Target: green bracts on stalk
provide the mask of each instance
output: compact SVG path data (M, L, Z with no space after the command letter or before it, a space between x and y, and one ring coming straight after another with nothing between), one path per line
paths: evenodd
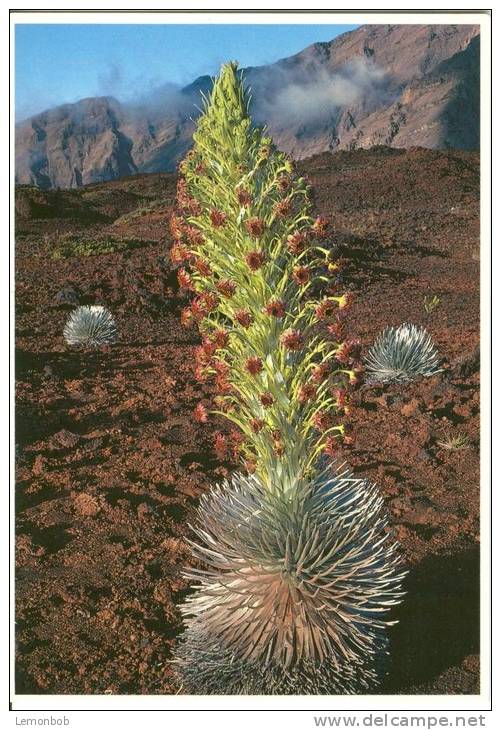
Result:
M337 313L349 303L349 296L330 288L330 293L315 302L310 296L329 280L328 273L339 268L321 244L326 232L325 219L311 219L307 180L295 175L290 160L275 149L270 138L251 125L245 92L234 63L223 68L194 135L195 147L181 166L178 202L183 218L174 216L171 229L179 242L173 248L174 261L190 263L191 273L183 266L179 271L179 284L197 293L190 309L184 312L185 321L196 320L205 338L200 354L199 377L218 376L219 408L246 436L240 451L267 488L288 488L309 474L322 450L335 451L337 441L344 437L344 425L334 418L337 405L344 412L344 386L357 376L349 367L349 346L341 341L341 323ZM326 324L336 335L325 338Z

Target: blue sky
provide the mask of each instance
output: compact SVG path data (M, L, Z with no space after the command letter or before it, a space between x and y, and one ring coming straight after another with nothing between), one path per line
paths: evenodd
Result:
M338 35L358 27L352 25L94 25L18 24L15 35L16 65L16 119L22 119L55 105L94 95L112 95L126 101L148 92L166 82L184 85L203 74L215 74L223 61L236 60L243 66L267 64L295 53L314 42L331 40Z

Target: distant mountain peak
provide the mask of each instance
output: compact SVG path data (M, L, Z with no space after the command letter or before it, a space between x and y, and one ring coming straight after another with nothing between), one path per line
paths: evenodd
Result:
M278 146L298 159L331 149L352 149L382 144L398 147L411 147L478 149L479 142L479 27L468 25L367 25L336 37L333 41L314 43L296 54L270 65L243 69L245 79L252 88L252 114L258 123L266 123ZM47 110L16 125L16 182L42 187L77 187L83 184L108 180L139 172L172 171L190 147L195 118L201 105L201 92L209 94L213 78L204 74L180 90L166 83L152 99L125 106L111 96L91 97Z

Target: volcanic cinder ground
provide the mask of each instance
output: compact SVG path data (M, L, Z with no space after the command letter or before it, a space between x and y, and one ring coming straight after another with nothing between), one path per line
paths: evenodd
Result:
M217 421L195 424L191 411L200 400L207 405L211 390L193 379L195 332L180 327L179 312L183 305L169 261L168 217L175 193L175 175L154 173L68 191L42 191L18 187L16 208L17 548L16 557L17 693L172 693L178 691L169 661L182 627L179 606L190 589L181 572L191 557L184 540L197 498L236 465L218 462L211 449L214 430L226 427ZM409 570L406 600L393 616L400 621L391 631L391 668L382 693L475 693L479 691L479 163L477 153L376 149L320 155L300 163L315 187L317 212L333 217L333 241L348 261L343 284L357 295L347 323L350 336L362 340L364 352L383 327L408 321L427 326L444 360L442 374L406 385L361 386L354 396L352 414L355 442L343 455L357 473L379 482ZM69 311L78 303L105 303L116 316L121 338L115 346L90 353L69 349L61 335ZM105 237L124 251L104 255L52 258L70 234L93 245ZM467 448L457 451L439 445L462 431L468 438ZM437 294L439 305L427 314L423 299Z

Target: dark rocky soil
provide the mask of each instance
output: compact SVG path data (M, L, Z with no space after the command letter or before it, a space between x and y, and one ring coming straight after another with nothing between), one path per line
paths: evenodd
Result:
M198 425L191 416L195 404L210 394L193 379L195 334L179 325L180 300L169 263L167 217L175 193L174 175L144 175L73 191L44 193L28 188L18 188L16 233L17 521L17 692L22 693L177 693L171 665L172 648L181 629L179 606L190 588L181 573L190 557L184 539L197 497L233 466L218 462L212 452L213 433L221 424ZM318 156L300 164L315 185L317 210L333 217L336 244L349 260L344 283L357 294L349 320L350 335L361 339L365 349L384 326L409 321L428 327L444 359L443 374L406 385L362 386L355 395L352 412L355 440L345 457L356 471L380 483L408 566L407 598L395 615L399 622L392 631L392 665L383 693L478 693L479 681L479 266L478 155L471 153L379 149ZM75 303L105 303L116 316L121 336L117 345L95 352L70 351L61 337L65 320ZM135 239L135 247L114 254L51 259L61 237L70 232L90 241L108 234L114 241ZM469 437L467 448L455 451L438 444L462 431ZM441 303L427 314L422 298L436 294Z

